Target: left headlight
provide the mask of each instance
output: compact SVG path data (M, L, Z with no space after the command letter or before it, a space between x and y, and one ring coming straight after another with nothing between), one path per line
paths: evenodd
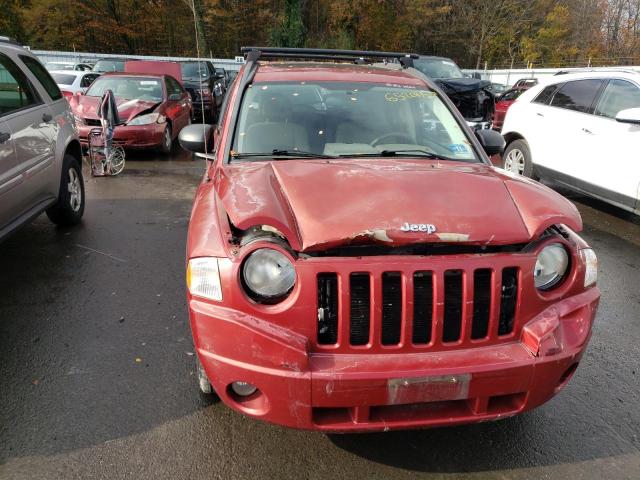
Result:
M133 119L126 124L130 126L145 125L155 123L164 123L166 119L164 116L158 113L151 113L149 114L141 115Z
M261 299L274 300L284 296L294 287L296 276L294 266L287 256L277 250L269 248L260 248L251 253L244 262L242 273L242 278L250 296Z
M217 301L222 301L222 291L217 258L209 257L202 257L189 260L186 277L187 287L191 295Z
M534 280L536 288L540 290L548 290L559 284L565 276L569 266L569 255L563 244L555 243L545 247L538 255L534 271Z
M85 125L85 120L81 117L75 114L73 114L73 117L75 121L76 125Z

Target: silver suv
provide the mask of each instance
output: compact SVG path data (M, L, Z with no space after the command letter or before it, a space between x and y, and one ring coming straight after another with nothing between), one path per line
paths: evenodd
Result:
M28 51L5 37L0 37L0 240L17 227L45 211L53 222L60 225L72 225L80 222L84 211L85 201L81 151L71 111L55 82L41 63Z

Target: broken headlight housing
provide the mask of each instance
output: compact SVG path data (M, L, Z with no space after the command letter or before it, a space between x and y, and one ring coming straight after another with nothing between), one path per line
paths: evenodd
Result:
M284 297L292 290L296 279L295 268L292 262L284 253L272 248L259 248L252 252L245 260L242 267L242 281L250 297L258 301L266 301L273 304Z
M570 259L566 249L561 243L553 243L544 247L538 255L534 270L534 280L536 288L544 291L549 290L558 285L564 278L569 268Z

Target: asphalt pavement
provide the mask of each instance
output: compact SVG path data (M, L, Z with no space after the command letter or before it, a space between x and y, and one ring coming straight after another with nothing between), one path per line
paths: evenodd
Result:
M133 156L119 178L85 178L88 201L83 224L70 230L57 229L43 215L0 244L0 479L258 479L345 479L467 478L498 479L640 479L640 218L581 196L571 196L583 214L586 238L599 255L602 298L591 343L574 378L562 393L534 412L500 421L452 428L354 435L330 435L285 429L247 418L198 394L184 292L184 257L186 233L193 194L203 172L203 164L182 151L169 159Z

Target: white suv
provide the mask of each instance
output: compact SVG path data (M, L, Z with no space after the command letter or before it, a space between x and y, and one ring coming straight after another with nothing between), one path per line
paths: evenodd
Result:
M508 110L502 131L507 144L503 159L503 168L529 177L548 179L634 212L640 213L640 72L608 71L568 74L555 76L523 93Z
M63 97L56 83L44 67L31 53L4 37L0 37L0 240L17 227L45 211L50 219L56 224L67 225L79 223L83 215L85 202L81 151L72 114L68 103Z

